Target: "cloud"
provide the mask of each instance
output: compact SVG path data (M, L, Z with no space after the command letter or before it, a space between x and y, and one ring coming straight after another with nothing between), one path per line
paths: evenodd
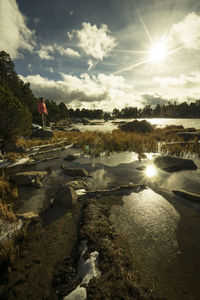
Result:
M55 43L52 45L41 45L40 51L39 49L37 52L38 56L42 59L51 60L55 57L51 54L55 54L56 52L63 56L65 55L67 56L80 57L80 54L76 51L70 48L66 48L66 49L62 46L60 46Z
M50 80L39 75L32 76L32 75L25 77L21 76L23 81L30 82L31 88L36 96L44 95L44 97L58 101L62 101L69 105L73 107L77 106L80 108L85 108L94 107L102 108L109 111L116 107L120 108L124 107L127 103L132 106L137 104L134 99L133 89L132 85L128 85L123 77L119 76L100 74L98 76L83 74L78 77L61 73L62 79L58 81Z
M165 103L169 101L161 95L157 94L145 94L143 95L142 96L142 104L145 105L152 105L163 104L167 104Z
M200 16L193 12L186 16L184 20L181 22L173 25L171 31L171 36L174 41L181 44L184 48L189 49L199 50L200 46Z
M55 57L51 56L53 55L49 55L52 54L54 51L54 47L50 45L41 45L40 51L39 49L37 52L38 56L42 59L51 60Z
M200 90L200 73L199 71L195 71L188 74L181 74L178 76L159 77L155 77L153 78L155 83L160 86L160 91L161 89L162 93L166 95L166 97L177 98L182 98L186 99L188 97L193 97L197 99L199 98Z
M94 68L97 63L98 62L95 62L90 59L89 61L88 59L88 66L89 64L88 71L89 71Z
M55 50L57 50L61 55L72 56L76 57L80 57L80 54L76 51L72 50L74 49L68 48L66 49L62 46L56 46L55 44Z
M35 32L29 29L26 24L26 18L20 12L16 0L0 0L0 50L3 50L9 53L13 60L14 59L19 57L23 55L19 53L21 49L26 50L32 52L34 48L35 44Z
M33 20L36 26L40 24L42 22L41 19L37 18L34 18Z
M74 30L70 33L69 31L67 34L70 39L77 38L78 42L78 47L82 49L88 56L92 56L94 58L98 60L102 60L104 56L105 57L108 56L112 49L117 45L116 40L111 34L106 24L102 24L99 28L95 25L92 26L90 23L84 22L82 24L82 29L78 30Z

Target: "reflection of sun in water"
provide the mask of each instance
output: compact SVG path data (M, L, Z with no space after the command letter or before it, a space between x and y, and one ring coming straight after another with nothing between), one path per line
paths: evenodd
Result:
M148 177L152 177L156 175L157 174L157 170L156 169L153 165L149 165L149 167L148 165L145 171L146 176Z
M154 45L149 52L149 61L152 62L158 63L162 61L166 58L168 54L167 51L167 47L166 42L167 41L163 40L161 42Z

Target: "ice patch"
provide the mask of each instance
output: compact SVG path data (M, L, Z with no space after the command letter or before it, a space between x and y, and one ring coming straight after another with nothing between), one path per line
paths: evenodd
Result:
M80 253L81 251L80 259L78 265L78 277L82 280L80 285L73 291L68 295L63 298L63 300L83 300L87 299L86 289L82 287L79 287L83 284L88 284L90 280L94 277L98 277L101 274L97 267L98 257L99 253L96 251L92 252L87 260L84 259L84 254L86 253L87 249L87 241L83 240L80 245L79 248Z
M76 190L77 195L80 196L85 194L86 192L86 190L84 189L78 189L80 190Z
M26 158L22 158L18 160L18 161L14 163L9 165L9 167L14 167L12 166L20 165L24 164L28 162L30 158L28 157L24 157Z
M78 286L77 288L68 295L63 298L63 300L83 300L87 299L87 297L86 288Z

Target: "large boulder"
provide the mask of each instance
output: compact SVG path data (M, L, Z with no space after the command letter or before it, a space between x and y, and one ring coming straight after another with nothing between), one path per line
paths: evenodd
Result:
M86 177L88 176L88 172L85 169L81 168L67 168L63 169L63 172L67 175L73 177Z
M61 188L52 201L52 205L55 206L63 207L71 209L72 208L74 203L77 199L77 197L78 197L76 192L73 188L69 186L66 186Z
M45 171L27 171L29 172L24 172L16 173L12 175L11 174L11 179L19 185L26 186L30 186L34 187L39 188L43 186L41 182L43 179L47 174L47 172Z
M176 195L189 200L193 202L199 202L200 204L200 194L197 194L189 192L182 190L173 190L172 192Z
M34 138L45 139L52 138L54 136L53 131L45 129L35 129L30 136L30 138Z
M83 189L87 187L87 184L85 180L83 179L78 179L76 180L70 181L66 183L65 182L65 186L71 187L76 190Z
M119 129L126 132L135 132L144 133L151 132L153 131L153 127L150 123L145 120L141 121L135 120L134 121L128 122L119 126Z
M184 170L196 170L197 168L196 164L191 160L190 159L186 159L174 157L168 156L162 156L155 158L154 162L157 167L165 171L170 172L174 172Z

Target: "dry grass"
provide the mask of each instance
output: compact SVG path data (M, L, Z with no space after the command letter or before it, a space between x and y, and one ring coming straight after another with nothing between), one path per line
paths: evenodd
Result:
M18 190L15 184L11 184L9 181L9 178L3 174L0 178L0 198L5 202L12 202L16 199L18 198Z
M137 153L152 152L160 152L164 154L182 156L184 152L200 155L200 150L197 142L190 144L183 145L183 138L175 134L181 131L185 131L189 130L174 126L169 126L163 129L159 128L150 133L138 133L124 132L118 129L111 132L94 131L78 132L72 132L66 131L58 132L54 131L54 138L43 140L37 139L26 139L21 138L17 141L17 145L27 148L31 148L30 147L48 144L57 143L65 139L64 144L74 144L74 146L80 147L84 153L91 155L97 156L104 152L110 153L116 151L133 151ZM167 143L176 143L170 145Z
M0 198L0 218L3 219L7 220L11 222L15 222L17 219L13 211L11 206L10 205L3 202L2 201Z
M6 240L1 247L0 252L0 266L8 266L12 265L15 259L15 258L19 253L19 246L15 241L11 240Z

